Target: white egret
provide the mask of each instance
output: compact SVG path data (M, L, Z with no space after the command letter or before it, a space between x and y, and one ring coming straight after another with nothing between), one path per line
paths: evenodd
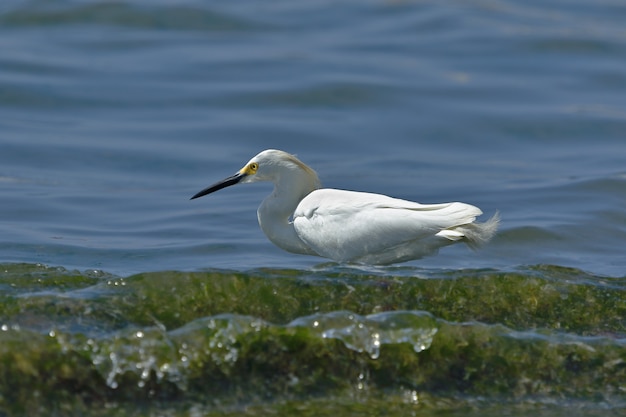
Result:
M375 264L388 264L407 261L436 253L439 248L455 242L463 241L471 247L477 247L488 241L496 232L499 221L498 213L484 223L475 222L476 217L482 214L481 209L468 204L457 202L426 205L378 194L332 189L322 189L317 173L294 156L283 151L270 149L257 154L237 173L208 187L194 195L191 200L235 184L269 181L274 183L274 190L260 205L257 212L259 225L270 241L284 250L299 254L316 255L340 262Z

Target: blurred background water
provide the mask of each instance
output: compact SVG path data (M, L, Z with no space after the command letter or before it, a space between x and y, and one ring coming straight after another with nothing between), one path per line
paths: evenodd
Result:
M408 263L392 273L408 276L481 268L507 272L541 264L570 267L600 276L626 277L626 4L617 0L519 1L510 0L382 1L180 1L4 0L0 12L0 262L52 265L126 276L140 272L222 270L245 272L268 268L314 271L325 260L286 253L270 244L257 225L256 207L271 189L271 185L237 186L194 202L188 197L211 183L232 174L260 150L273 147L296 154L319 173L324 186L381 193L424 203L463 201L480 207L488 217L498 210L502 217L501 233L486 247L475 253L460 244L443 249L438 256Z
M261 186L233 189L190 203L189 196L210 183L231 174L262 149L277 148L294 153L318 171L325 186L384 193L425 203L460 200L479 206L489 215L499 209L503 217L502 233L489 248L476 254L454 248L439 258L415 263L427 267L502 267L549 262L621 277L626 269L626 184L626 97L624 7L617 2L508 2L504 1L388 2L381 1L327 2L177 2L11 1L3 3L0 19L2 56L0 64L2 149L0 153L2 256L5 261L31 261L123 273L164 269L306 267L321 261L285 254L268 243L256 224L255 208L270 188Z

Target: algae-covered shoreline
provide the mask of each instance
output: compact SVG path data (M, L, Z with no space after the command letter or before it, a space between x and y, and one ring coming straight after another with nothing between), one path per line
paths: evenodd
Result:
M522 414L547 409L572 415L572 410L615 412L626 405L626 279L595 276L576 269L542 265L507 272L490 270L432 271L426 276L399 276L342 268L309 271L283 270L180 272L157 272L118 277L97 271L81 272L33 264L3 264L0 276L0 408L8 415L32 415L44 410L62 415L137 415L148 414L189 415L193 409L204 415L273 414L282 415L326 413L345 415L386 409L387 415L444 411L471 414L470 410L517 410Z

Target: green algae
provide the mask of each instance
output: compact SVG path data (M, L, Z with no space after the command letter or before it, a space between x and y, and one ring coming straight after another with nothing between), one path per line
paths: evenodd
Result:
M344 269L323 271L181 272L159 272L117 277L93 271L85 273L25 264L2 266L0 304L0 410L31 415L41 409L112 416L115 408L124 410L121 415L133 414L127 406L136 402L183 411L198 406L207 414L226 415L242 407L288 414L286 410L322 398L357 407L384 396L399 415L417 407L421 412L444 409L461 410L471 401L520 404L581 402L611 410L626 405L626 287L623 279L595 276L567 268L538 266L516 271L441 271L421 277L372 274ZM377 354L358 343L378 341Z
M503 273L498 272L460 273L441 279L421 279L410 277L385 277L361 275L342 275L321 281L303 272L300 276L272 278L270 273L266 275L222 273L168 273L140 274L124 280L126 286L133 289L132 295L124 295L127 303L142 303L145 309L131 309L127 312L135 323L148 324L155 318L169 327L178 327L195 318L223 313L233 313L257 317L276 323L285 323L295 318L322 311L348 310L362 315L391 310L423 310L445 320L460 322L475 320L486 323L500 323L515 329L542 328L557 329L584 334L623 333L626 328L626 287L609 288L580 282L580 278L570 281L557 281L551 274L540 278L534 268L531 274L521 272ZM603 282L608 278L597 278Z

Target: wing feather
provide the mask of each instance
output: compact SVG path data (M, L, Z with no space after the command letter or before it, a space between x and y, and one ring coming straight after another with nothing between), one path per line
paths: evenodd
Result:
M390 251L409 242L415 242L426 239L440 241L439 247L452 240L458 240L464 238L462 232L454 231L455 227L472 223L481 212L478 208L464 203L422 204L376 194L330 189L320 189L312 192L300 202L293 215L293 223L297 234L306 244L322 256L339 261L352 261ZM416 245L417 250L426 250L420 245Z

